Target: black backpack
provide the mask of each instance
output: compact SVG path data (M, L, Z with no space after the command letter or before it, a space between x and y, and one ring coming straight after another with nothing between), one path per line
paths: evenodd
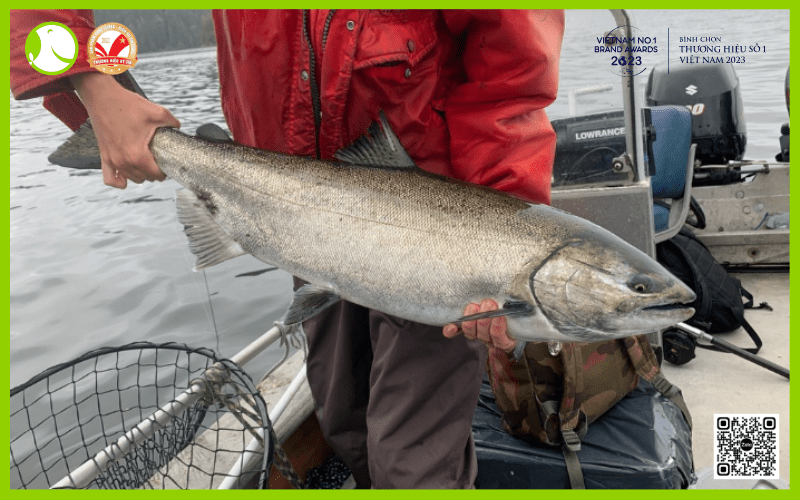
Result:
M757 347L744 350L755 354L760 350L763 342L744 317L744 310L753 308L753 296L742 286L740 281L728 273L714 258L705 246L688 227L684 226L673 238L656 245L657 260L666 268L695 291L697 298L692 305L695 309L695 315L686 323L714 334L732 332L741 326L745 329ZM768 304L762 303L757 308L771 309Z

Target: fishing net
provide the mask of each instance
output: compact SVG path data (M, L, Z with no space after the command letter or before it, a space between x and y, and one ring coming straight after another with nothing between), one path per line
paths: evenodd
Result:
M11 488L62 488L159 489L216 488L224 481L253 438L259 441L258 466L238 479L235 486L263 486L268 477L273 449L272 431L265 403L249 376L231 361L219 358L211 350L190 348L182 344L155 344L140 342L118 347L97 349L69 362L52 367L11 391L10 414Z

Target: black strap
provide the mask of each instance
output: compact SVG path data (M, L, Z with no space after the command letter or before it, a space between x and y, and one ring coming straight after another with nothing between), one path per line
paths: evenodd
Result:
M742 350L749 352L753 354L757 354L763 345L763 342L757 333L742 315L737 315L737 319L753 341L756 347L752 348L742 348ZM722 352L729 352L716 346L698 343L696 343L697 346L704 349Z
M690 209L692 213L693 211L695 217L693 221L689 218L687 218L686 223L696 228L701 230L706 228L706 218L703 209L692 195L690 198Z
M742 314L741 318L738 318L742 326L749 335L754 342L756 346L755 348L751 348L743 349L753 354L757 354L760 350L763 344L761 339L746 319Z
M577 433L573 430L562 430L563 441L562 450L564 457L571 488L574 489L585 489L585 484L580 463L578 458L577 453L581 448L581 443Z
M773 308L766 302L761 302L758 306L754 306L754 302L753 295L749 291L742 287L740 282L740 288L742 295L748 300L744 304L744 309L766 309L769 311L773 311Z
M754 348L747 348L743 350L756 354L759 352L763 344L762 340L746 319L744 318L744 314L743 310L740 315L738 311L734 311L737 319L753 341L756 347ZM766 302L762 302L758 307L753 307L753 295L747 290L740 286L741 294L748 300L744 305L744 309L759 309L764 308L769 310L773 310Z
M672 402L680 409L691 430L693 423L691 415L679 389L673 384L667 380L663 374L659 371L653 379L652 384L658 391Z
M659 368L652 380L651 383L662 395L668 399L679 408L691 431L693 427L693 421L688 407L678 387L667 380ZM644 379L644 367L637 367L637 373ZM692 467L694 470L694 461Z
M749 291L742 287L739 281L739 288L742 296L743 296L748 300L744 304L744 308L747 309L753 308L753 295ZM766 304L767 308L769 304L763 303L758 307L760 308L764 307Z

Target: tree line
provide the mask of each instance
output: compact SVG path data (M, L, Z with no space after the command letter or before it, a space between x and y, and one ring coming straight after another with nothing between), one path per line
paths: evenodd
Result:
M212 17L210 10L94 10L95 22L97 26L110 22L120 23L129 28L137 40L139 53L216 46Z

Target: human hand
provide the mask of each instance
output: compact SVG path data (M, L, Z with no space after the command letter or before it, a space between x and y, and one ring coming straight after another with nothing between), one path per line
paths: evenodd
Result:
M180 123L168 110L149 101L136 93L128 91L116 82L112 76L97 72L80 74L70 77L71 81L89 114L100 151L103 182L107 185L122 189L126 188L128 180L138 184L147 181L162 181L167 177L158 167L149 149L149 143L158 127L180 127Z
M448 324L443 327L443 335L448 338L452 338L461 333L470 340L480 340L490 347L498 348L506 352L512 352L518 342L507 335L507 324L505 315L493 318L462 322L460 330L457 324ZM499 309L498 303L491 299L485 299L479 304L471 303L464 309L464 317L481 312L492 311Z

